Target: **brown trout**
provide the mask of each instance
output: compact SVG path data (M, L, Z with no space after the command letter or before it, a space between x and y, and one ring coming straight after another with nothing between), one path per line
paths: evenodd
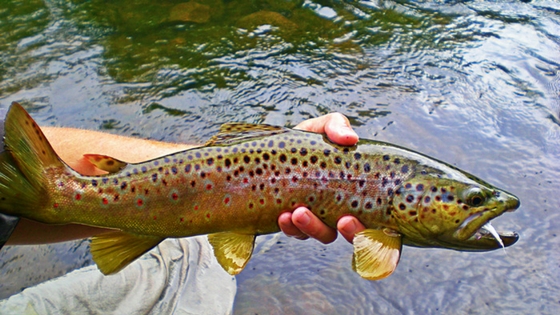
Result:
M282 212L305 205L326 224L334 228L338 219L345 215L356 216L368 228L354 237L353 268L364 278L374 280L386 277L395 271L403 244L421 247L437 247L468 251L485 251L512 245L519 237L513 232L498 234L489 223L491 219L519 207L519 200L514 196L452 166L407 149L383 142L362 140L355 146L345 147L331 143L324 135L265 125L227 124L205 146L183 151L138 164L131 164L102 155L86 155L92 163L110 174L99 176L84 176L71 169L60 160L34 121L19 104L13 102L5 121L5 151L0 157L0 212L51 224L76 223L119 230L94 237L91 243L92 256L103 274L115 273L168 237L176 238L207 234L219 264L231 274L237 274L243 269L251 256L256 235L278 232L277 218Z

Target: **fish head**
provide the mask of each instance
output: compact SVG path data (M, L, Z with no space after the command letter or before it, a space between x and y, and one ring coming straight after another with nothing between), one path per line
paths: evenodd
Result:
M506 212L513 211L519 207L520 203L518 198L509 193L494 187L470 175L451 167L446 167L445 171L421 167L419 172L397 189L393 199L391 215L398 227L399 232L403 235L403 242L408 245L423 247L440 247L465 251L486 251L513 245L518 239L518 234L511 232L498 234L490 224L490 221Z

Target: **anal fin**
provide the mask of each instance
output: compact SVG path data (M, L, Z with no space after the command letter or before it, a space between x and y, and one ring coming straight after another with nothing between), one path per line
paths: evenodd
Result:
M402 247L402 239L401 235L388 229L379 230L367 229L356 234L353 240L354 248L354 252L352 264L353 269L362 277L369 280L379 280L388 277L396 268L399 261Z
M102 273L106 275L113 274L121 270L145 253L160 243L165 238L134 235L118 231L106 233L93 237L91 243L90 248L93 259Z
M236 232L222 232L208 235L208 239L214 250L214 253L219 263L225 271L232 275L235 275L241 272L251 257L254 247L255 235L235 233Z

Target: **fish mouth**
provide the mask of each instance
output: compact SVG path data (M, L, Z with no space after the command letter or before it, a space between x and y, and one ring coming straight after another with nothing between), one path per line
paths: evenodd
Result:
M501 209L494 208L485 210L474 214L468 217L453 234L453 238L457 249L468 251L488 251L508 247L516 243L520 235L512 231L502 232L498 233L491 224L491 220L499 216L505 212L511 212L518 208L520 204L518 199L514 197L507 200Z

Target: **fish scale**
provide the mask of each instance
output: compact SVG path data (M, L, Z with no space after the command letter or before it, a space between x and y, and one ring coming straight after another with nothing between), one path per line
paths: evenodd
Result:
M516 197L450 165L410 150L384 142L361 140L353 147L338 146L319 134L265 125L227 124L204 146L183 151L141 163L131 164L104 155L88 154L83 158L109 174L100 176L84 176L71 169L60 160L34 121L19 104L13 103L8 113L5 124L6 151L0 155L0 212L52 224L77 223L118 230L92 238L91 249L93 258L104 275L117 272L168 237L182 237L207 234L217 260L228 273L237 274L244 268L252 253L255 235L278 232L278 215L304 205L332 228L343 215L356 216L366 228L354 237L353 268L364 278L374 280L385 278L395 270L403 244L422 247L440 247L461 250L491 250L511 245L519 239L516 233L497 233L489 223L491 219L520 207Z
M56 190L52 194L53 209L67 222L84 221L84 216L92 220L85 223L96 225L102 221L105 227L124 228L134 233L176 237L204 234L220 231L231 225L236 226L238 231L253 231L259 234L278 232L277 216L298 206L306 206L333 228L339 217L348 214L355 215L364 222L375 222L376 226L393 227L386 212L391 195L397 185L411 175L413 167L407 167L408 172L402 173L403 166L392 161L384 161L380 153L371 154L338 147L327 141L320 134L298 133L292 135L275 135L248 143L235 144L228 148L208 147L189 150L143 163L126 166L120 173L103 177L87 177L68 172L54 177ZM127 218L125 227L120 216L112 216L116 211ZM72 211L78 205L82 206L80 213ZM99 213L107 214L100 219Z

